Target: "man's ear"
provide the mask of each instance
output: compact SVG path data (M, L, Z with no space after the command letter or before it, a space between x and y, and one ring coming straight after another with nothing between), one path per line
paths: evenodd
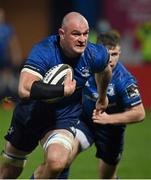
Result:
M60 39L64 39L64 29L60 28L59 28L58 32L60 37Z

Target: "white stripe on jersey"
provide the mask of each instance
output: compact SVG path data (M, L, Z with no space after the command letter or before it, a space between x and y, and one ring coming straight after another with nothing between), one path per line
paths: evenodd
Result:
M139 101L132 103L131 106L134 106L141 103L142 101L140 99Z
M21 72L27 72L39 77L42 81L43 77L40 73L39 73L35 71L28 68L23 68Z

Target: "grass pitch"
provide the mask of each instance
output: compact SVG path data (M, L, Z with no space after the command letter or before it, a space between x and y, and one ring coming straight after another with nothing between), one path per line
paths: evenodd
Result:
M118 172L118 176L122 179L151 179L151 142L151 112L147 112L146 118L143 123L138 124L128 125L127 127L125 139L125 147L121 162L119 166ZM78 156L72 165L69 178L72 179L98 179L97 164L97 160L95 157L95 147L93 146L89 150L85 151ZM33 153L29 155L27 163L25 168L23 172L19 178L22 179L29 179L34 170L43 159L43 152L42 147L38 146ZM12 112L11 110L5 110L0 107L0 152L3 148L4 144L4 138L3 138L10 123Z

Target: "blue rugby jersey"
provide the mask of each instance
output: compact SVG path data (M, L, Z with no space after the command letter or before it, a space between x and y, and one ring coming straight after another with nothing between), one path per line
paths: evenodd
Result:
M85 83L88 78L93 72L97 72L101 71L107 66L108 62L108 54L107 50L104 46L100 45L95 45L91 43L88 43L87 47L84 52L80 57L73 59L68 58L64 56L60 47L59 42L59 36L57 35L54 35L50 36L46 39L35 45L32 49L25 63L24 68L28 68L35 71L41 75L42 78L48 70L52 67L58 64L63 63L69 64L74 70L74 78L76 79L77 83L77 87L83 87Z
M110 114L111 113L115 113L122 112L127 108L135 106L141 103L141 98L138 90L137 83L136 79L130 74L122 64L118 62L115 68L113 69L112 78L108 86L108 88L107 95L109 100L109 104L107 109L106 112ZM86 84L85 88L83 90L83 106L86 113L88 114L89 118L91 118L93 110L95 107L96 100L98 96L94 77L90 77Z
M44 105L45 109L45 114L48 113L53 112L54 116L51 119L51 123L53 120L57 124L61 124L65 122L73 121L77 121L80 114L82 110L81 104L82 92L82 88L85 84L91 74L95 72L101 71L107 66L109 57L107 49L103 46L99 45L95 45L91 43L88 44L83 54L79 58L71 59L64 56L60 47L59 42L59 35L53 35L35 45L32 49L25 63L23 68L29 69L35 72L42 78L49 69L57 64L64 63L68 64L73 67L74 73L74 78L76 79L77 85L76 91L72 95L68 97L64 97L61 101L55 104L51 104L45 105L45 102L39 101L28 101L25 103L22 101L18 104L13 116L18 117L22 117L17 120L27 123L25 122L31 121L34 117L38 122L42 118L40 113ZM38 118L36 114L33 117L33 112L39 113ZM46 121L50 121L49 117L53 115L49 115ZM59 127L59 125L56 126Z

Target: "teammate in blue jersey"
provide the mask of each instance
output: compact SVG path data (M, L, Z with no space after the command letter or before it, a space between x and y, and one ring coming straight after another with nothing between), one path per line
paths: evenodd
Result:
M108 32L104 32L99 35L97 39L97 43L105 46L109 49L110 57L110 65L112 69L112 78L108 86L107 96L108 96L109 103L108 107L104 113L100 112L100 113L96 112L95 108L95 104L98 98L98 94L94 76L91 76L86 83L85 87L83 90L83 112L81 118L89 127L86 132L84 128L83 130L84 134L87 134L87 137L91 137L89 141L91 145L94 141L97 149L96 156L100 159L99 166L99 173L101 179L114 179L118 176L116 174L118 162L120 161L123 150L124 144L124 135L126 124L140 122L144 119L145 113L141 98L139 93L136 79L135 79L119 61L119 57L121 52L120 48L120 38L119 34L115 31ZM69 169L67 169L59 176L62 178L67 178L69 174Z
M109 62L112 69L112 78L108 86L107 96L108 96L109 103L108 107L105 112L96 113L95 107L95 103L98 97L96 85L94 78L95 77L91 77L86 84L83 93L83 115L85 120L88 121L88 118L91 127L94 134L94 139L97 150L96 155L100 160L99 166L99 170L100 178L105 179L117 178L117 166L120 160L123 149L124 143L124 135L126 124L140 122L144 120L145 114L136 79L135 79L119 61L120 49L120 37L118 33L114 31L110 32L106 32L102 33L98 36L97 44L102 44L108 48L111 57Z
M75 141L75 133L77 138L79 133L87 141L86 137L82 131L83 125L82 126L81 131L75 132L79 126L79 119L82 109L81 102L82 90L88 78L95 72L95 75L99 96L96 106L97 111L104 111L108 104L108 100L106 96L108 84L111 78L111 69L108 63L109 59L109 55L107 50L104 46L87 43L89 28L87 20L80 14L76 12L70 12L63 19L59 34L50 36L34 46L26 61L24 66L21 72L19 86L19 94L22 100L17 105L14 111L12 121L9 129L5 138L7 141L5 149L1 155L0 178L17 178L21 173L28 154L33 151L40 141L45 151L44 156L44 162L35 171L32 178L41 178L46 179L53 178L57 178L60 173L67 165L70 160L72 153L76 152ZM65 63L70 65L74 70L74 78L76 81L76 89L73 94L75 82L69 82L70 86L67 92L64 89L63 85L55 86L43 83L42 80L46 72L52 67L61 63ZM52 104L47 103L42 100L56 97L66 95L62 101ZM82 138L78 138L81 144Z

